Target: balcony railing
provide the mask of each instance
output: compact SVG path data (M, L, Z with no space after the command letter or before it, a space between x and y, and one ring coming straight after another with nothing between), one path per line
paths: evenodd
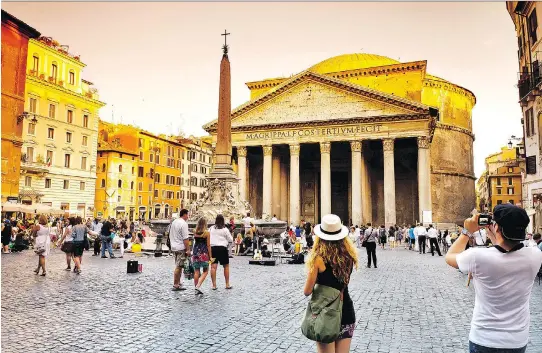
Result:
M21 169L22 171L26 171L28 173L39 174L48 173L49 171L48 165L46 163L36 162L31 162L22 160L21 163Z
M531 94L535 96L540 95L538 88L542 81L542 63L537 60L532 63L530 69L519 74L520 76L518 83L519 99L523 100L531 95Z

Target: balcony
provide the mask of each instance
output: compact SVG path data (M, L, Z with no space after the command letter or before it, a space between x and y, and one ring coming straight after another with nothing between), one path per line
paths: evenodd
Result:
M31 162L23 160L21 162L21 171L22 173L31 174L39 174L41 175L45 174L49 172L49 168L47 164L38 162Z
M519 101L523 104L530 100L534 100L534 97L542 95L539 89L542 82L542 72L541 63L537 60L532 63L530 70L525 70L521 73L518 81Z

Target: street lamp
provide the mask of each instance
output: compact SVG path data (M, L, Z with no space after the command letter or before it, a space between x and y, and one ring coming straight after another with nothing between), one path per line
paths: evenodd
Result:
M24 119L28 119L31 117L32 117L31 122L35 124L39 121L35 118L35 114L34 114L24 111L21 115L17 116L17 125L19 125Z

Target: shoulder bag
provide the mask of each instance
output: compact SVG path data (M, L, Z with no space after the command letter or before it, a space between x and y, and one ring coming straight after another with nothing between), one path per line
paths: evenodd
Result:
M373 230L371 227L370 230L369 236L366 236L368 237L363 239L365 240L363 240L361 245L362 247L366 247L367 246L367 242L368 238L372 235Z
M304 319L301 325L301 330L304 336L311 340L322 343L330 343L335 341L339 336L342 316L343 296L344 289L340 291L334 288L324 285L316 284L306 310Z

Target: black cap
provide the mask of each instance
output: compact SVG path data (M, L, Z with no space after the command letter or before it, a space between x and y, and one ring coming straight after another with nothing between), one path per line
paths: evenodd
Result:
M530 220L525 210L517 206L510 204L500 204L495 207L493 213L493 220L500 226L503 237L509 240L520 241L525 240L525 231L530 221Z

